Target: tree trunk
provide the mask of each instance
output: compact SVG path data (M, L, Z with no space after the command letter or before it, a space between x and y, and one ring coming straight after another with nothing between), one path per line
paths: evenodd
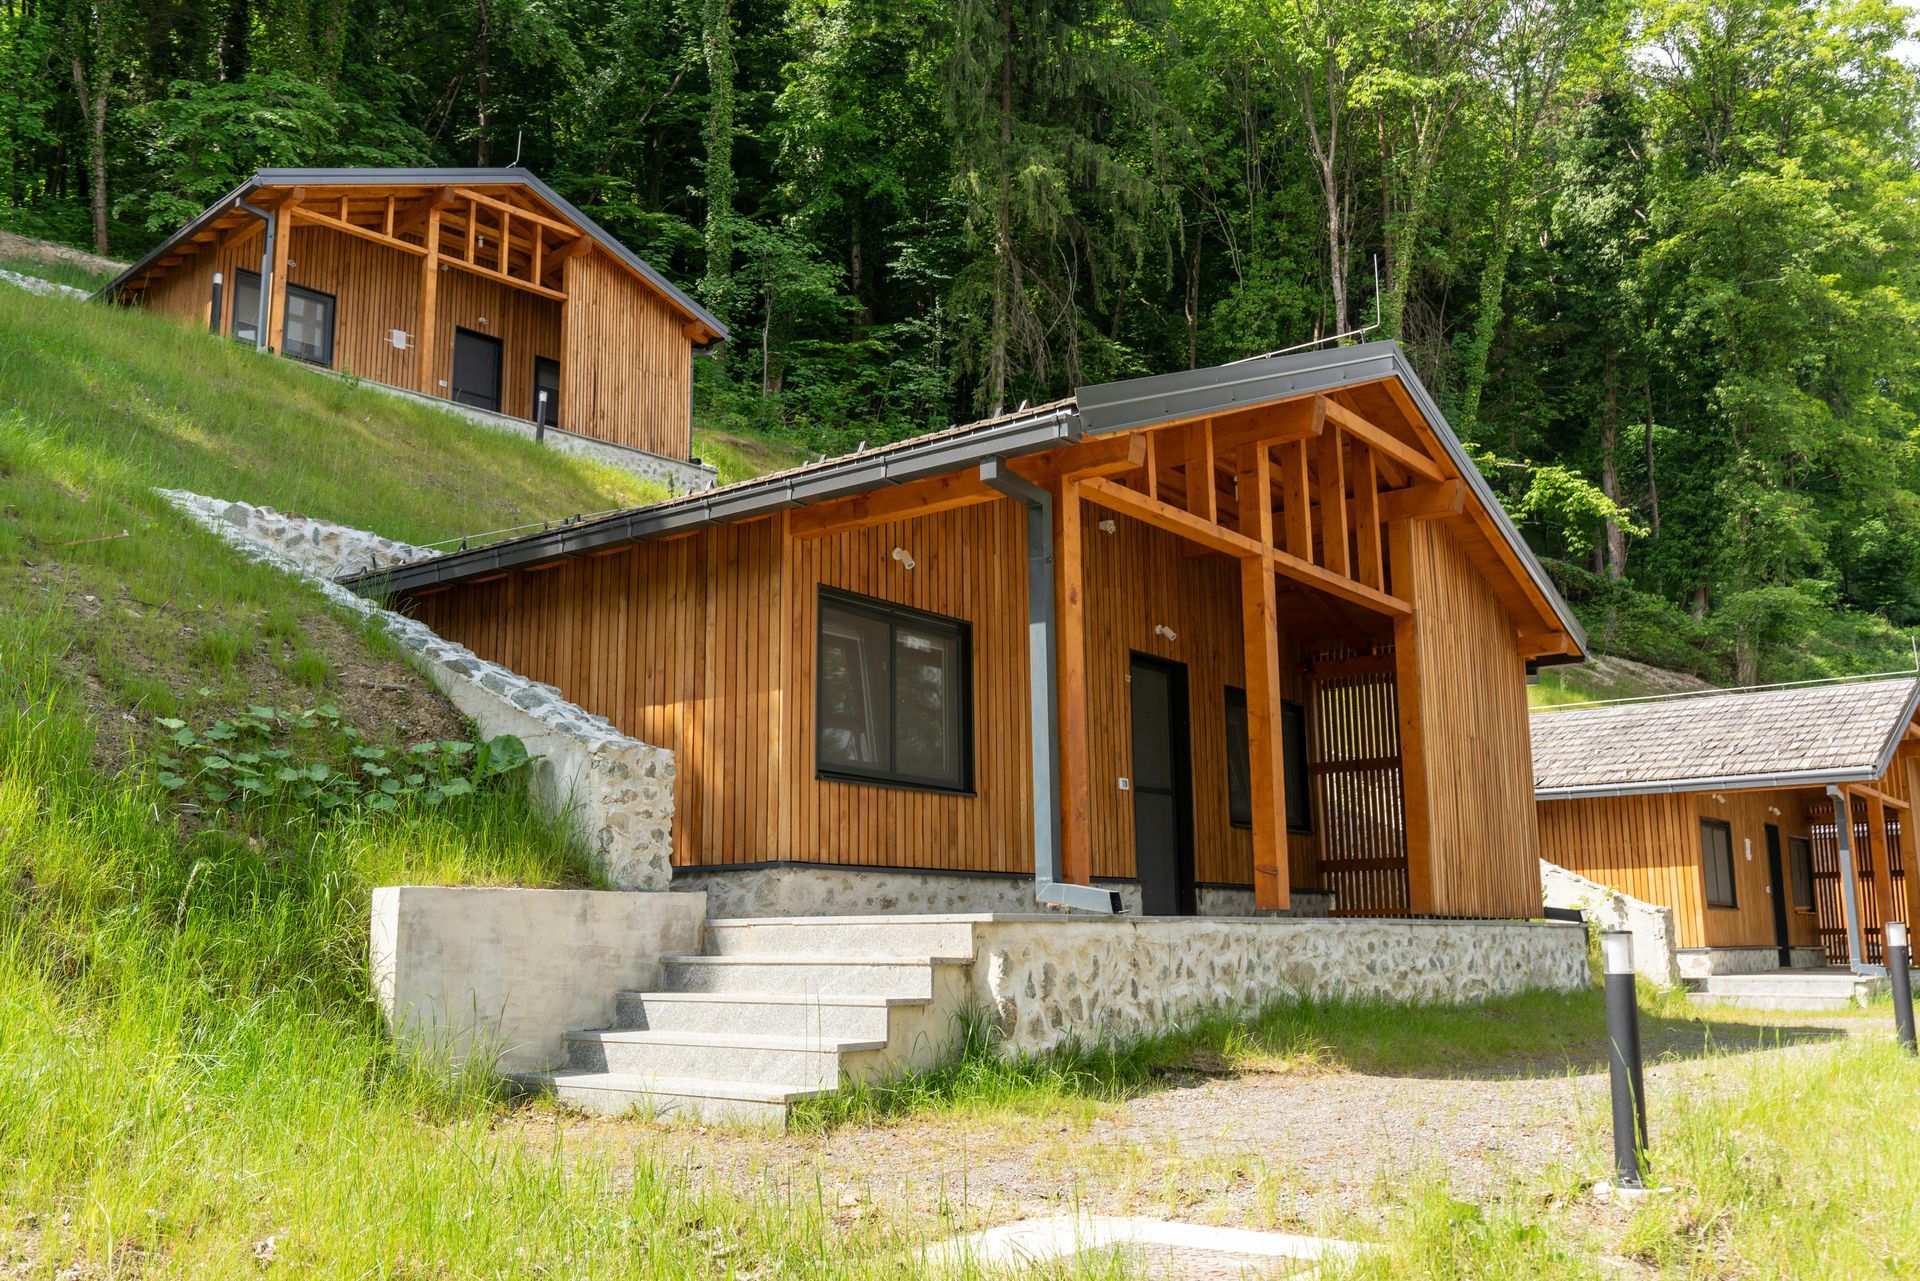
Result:
M1692 594L1690 605L1690 614L1693 620L1697 622L1704 621L1708 613L1710 602L1709 590L1706 586L1702 585L1695 588Z
M1651 538L1659 537L1660 523L1659 494L1655 472L1654 423L1651 405L1650 380L1643 372L1643 398L1645 407L1644 442L1647 484L1650 512L1649 529Z
M478 166L489 167L492 163L490 128L490 0L478 0L475 55L476 141L475 159Z
M1014 19L1010 0L1003 0L1001 11L1002 58L1000 72L999 144L997 156L998 188L995 210L993 311L988 367L988 398L993 416L1003 413L1007 394L1010 333L1011 217L1011 136L1012 128Z
M705 304L723 316L730 290L733 252L733 203L736 181L731 160L734 120L735 62L731 36L731 14L729 0L706 0L703 18L703 45L709 80L709 106L706 132L705 181L706 186L705 267L701 290Z
M106 74L102 74L99 82L89 91L86 75L80 58L76 56L71 60L71 72L79 108L88 128L90 195L94 252L103 255L109 254L105 126L107 99Z
M1616 454L1618 438L1619 410L1617 359L1611 348L1606 355L1603 376L1603 407L1600 429L1600 444L1602 464L1601 488L1605 496L1616 504L1620 503L1620 487ZM1620 582L1625 576L1627 554L1625 532L1618 522L1609 517L1604 522L1607 559L1606 572L1609 579Z
M1197 368L1197 333L1199 325L1199 309L1201 296L1200 277L1203 243L1203 238L1197 228L1194 233L1188 257L1184 306L1187 335L1186 365L1188 369Z

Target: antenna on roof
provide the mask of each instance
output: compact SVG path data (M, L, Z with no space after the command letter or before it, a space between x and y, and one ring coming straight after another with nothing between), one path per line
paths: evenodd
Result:
M520 163L523 139L523 130L516 130L516 151L511 167L517 168ZM1376 261L1376 295L1378 291L1377 280L1377 258ZM1379 306L1376 299L1376 311Z

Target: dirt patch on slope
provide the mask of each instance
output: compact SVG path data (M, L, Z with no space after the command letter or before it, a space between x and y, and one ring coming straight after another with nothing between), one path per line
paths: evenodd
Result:
M127 263L56 243L27 237L0 230L0 256L19 257L50 263L64 263L91 271L115 275L125 269Z

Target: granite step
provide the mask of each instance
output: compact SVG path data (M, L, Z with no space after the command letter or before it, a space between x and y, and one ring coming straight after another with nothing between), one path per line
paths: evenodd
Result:
M524 1091L546 1094L568 1107L596 1115L619 1116L635 1113L657 1119L691 1119L705 1122L784 1127L791 1104L832 1091L828 1089L770 1086L760 1082L712 1078L682 1079L575 1070L562 1071L516 1074L508 1079Z
M844 1076L864 1078L878 1065L887 1040L827 1039L631 1029L570 1032L564 1041L571 1070L652 1079L748 1080L768 1087L825 1090L837 1087Z

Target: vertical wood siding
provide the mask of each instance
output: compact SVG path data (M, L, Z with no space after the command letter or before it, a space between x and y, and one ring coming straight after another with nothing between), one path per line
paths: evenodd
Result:
M562 424L569 430L676 458L690 458L691 344L682 331L683 319L659 295L602 252L598 250L569 259L564 266L566 356L561 363Z
M1420 672L1417 715L1423 738L1431 843L1432 911L1442 915L1534 917L1541 911L1538 853L1524 670L1511 617L1442 521L1411 523L1406 541L1408 565L1394 567L1396 589L1416 607L1413 621Z

